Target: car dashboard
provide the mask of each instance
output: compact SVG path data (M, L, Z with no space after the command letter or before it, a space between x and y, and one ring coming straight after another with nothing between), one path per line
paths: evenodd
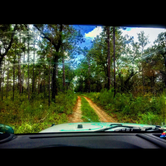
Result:
M99 133L93 132L66 132L60 133L61 132L57 133L44 133L22 134L6 134L6 137L1 135L0 140L0 149L32 149L61 148L66 148L71 149L69 148L86 149L161 149L166 148L166 140L161 138L160 137L161 133L127 133L119 132L121 133L107 132L103 132Z

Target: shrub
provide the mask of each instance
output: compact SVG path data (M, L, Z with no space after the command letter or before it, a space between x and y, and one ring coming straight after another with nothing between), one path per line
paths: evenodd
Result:
M113 89L112 89L108 91L107 90L103 90L99 93L87 93L86 96L92 99L93 97L93 101L100 105L101 106L106 110L109 115L112 111L117 114L117 118L121 121L126 117L132 121L138 121L142 123L144 122L149 123L156 123L165 122L166 116L166 93L158 97L153 97L151 93L146 93L144 96L142 95L135 97L130 93L128 94L122 93L124 94L118 93L116 95L114 99L113 94ZM148 118L149 115L150 121ZM139 120L142 118L142 121Z
M147 114L143 114L139 113L139 116L140 118L138 122L142 124L157 125L161 125L162 121L162 117L154 114L150 112L145 113Z
M75 105L78 96L71 91L67 91L64 93L59 93L56 97L56 103L52 102L49 108L48 103L48 99L44 99L42 94L35 96L32 100L28 101L27 93L19 95L20 94L16 92L14 102L12 99L12 93L9 93L9 94L8 98L0 102L1 111L0 112L0 123L5 124L13 127L15 133L28 133L39 132L44 129L51 125L51 123L53 123L58 124L67 122L67 116L65 115L71 114Z

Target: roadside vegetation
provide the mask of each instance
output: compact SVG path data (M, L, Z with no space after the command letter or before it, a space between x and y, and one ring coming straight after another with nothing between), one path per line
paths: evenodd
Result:
M13 127L15 133L36 133L51 126L53 124L59 124L67 122L68 117L72 112L77 100L77 96L81 96L85 95L101 107L111 116L121 122L135 123L154 124L163 125L166 121L166 33L164 29L155 38L153 43L143 30L137 34L137 43L133 36L123 35L125 27L101 26L101 33L92 39L88 38L84 35L99 27L77 25L55 24L0 24L0 123ZM99 121L97 116L86 100L82 96L82 104L83 120L87 122L89 121L86 117L95 122ZM148 46L149 41L152 44Z
M27 98L26 94L20 95L19 93L15 93L15 101L13 101L9 98L13 95L9 95L7 99L2 102L1 100L0 103L0 122L1 124L5 124L10 126L14 129L14 133L16 134L21 133L37 133L49 127L53 124L58 124L67 123L67 115L73 114L72 113L78 96L71 91L67 91L66 93L59 93L56 97L56 103L52 102L50 106L48 106L48 101L41 97L45 94L42 94L36 95L35 99L31 101L28 101Z
M155 124L153 125L163 125L166 121L165 122L166 116L166 94L164 93L161 95L157 97L153 97L153 95L149 93L148 93L143 96L137 96L135 97L131 94L117 93L114 99L114 94L113 89L108 90L110 91L104 90L103 90L99 93L94 92L90 93L84 93L84 96L88 97L94 102L104 109L108 114L114 118L117 118L119 122L130 123Z
M81 97L81 104L82 118L84 122L100 122L98 117L94 110L93 110L89 104L84 97Z

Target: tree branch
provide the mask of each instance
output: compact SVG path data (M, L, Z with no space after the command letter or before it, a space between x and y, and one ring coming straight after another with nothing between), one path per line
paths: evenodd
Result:
M60 47L62 43L62 37L61 39L62 35L61 33L63 28L62 24L60 24L60 34L58 42L56 49L57 53L58 52Z
M46 36L46 34L43 33L36 24L33 24L34 26L43 36L40 37L47 39L51 43L54 45L55 49L57 49L57 45L54 43L54 41L50 38L48 36ZM43 37L44 36L44 37Z
M132 72L128 78L124 83L126 85L132 77L138 73L139 72L134 73Z
M13 33L12 33L10 42L8 47L7 48L6 50L5 48L5 53L3 55L5 56L11 47L11 46L13 42L14 33L17 29L17 23L14 28Z
M0 65L1 67L1 62L2 62L4 57L8 52L11 47L11 46L13 42L14 32L15 32L17 28L17 23L14 28L13 33L12 33L10 42L7 48L3 47L5 48L5 51L2 55L0 50Z

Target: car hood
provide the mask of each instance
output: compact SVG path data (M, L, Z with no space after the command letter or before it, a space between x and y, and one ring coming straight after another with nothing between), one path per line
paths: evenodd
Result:
M86 132L95 131L109 127L110 127L111 124L121 124L126 126L141 127L150 127L154 128L157 126L155 125L140 124L130 123L117 123L101 122L82 122L78 123L67 123L55 125L46 129L43 130L38 133L56 132ZM109 129L111 130L107 130L109 131L113 131L115 129Z

